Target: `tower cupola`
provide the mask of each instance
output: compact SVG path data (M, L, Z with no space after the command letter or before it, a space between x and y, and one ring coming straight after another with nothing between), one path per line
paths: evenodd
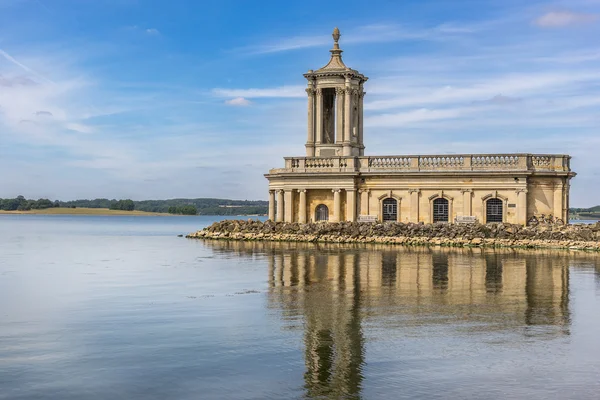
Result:
M342 59L342 51L339 46L340 32L336 26L332 34L334 41L329 62L324 66L316 71L310 70L304 75L308 82L307 92L308 96L308 136L306 146L306 153L308 157L359 156L364 155L363 133L363 98L365 93L363 86L368 78L345 65Z

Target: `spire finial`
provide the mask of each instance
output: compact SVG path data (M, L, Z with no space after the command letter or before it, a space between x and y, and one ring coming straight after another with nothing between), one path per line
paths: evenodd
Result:
M332 36L334 40L334 49L339 49L339 42L338 44L341 35L339 30L338 27L335 27L333 31Z

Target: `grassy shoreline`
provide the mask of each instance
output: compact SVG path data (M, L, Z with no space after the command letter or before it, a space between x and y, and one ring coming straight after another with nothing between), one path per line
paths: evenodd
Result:
M40 209L25 211L10 211L0 210L0 214L9 215L24 215L28 214L39 215L86 215L109 216L173 216L172 214L164 213L137 211L112 210L104 208L68 208L58 207L56 208Z

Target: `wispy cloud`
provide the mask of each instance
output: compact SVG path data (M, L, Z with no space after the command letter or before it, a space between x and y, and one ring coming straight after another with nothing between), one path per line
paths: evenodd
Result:
M233 106L249 106L251 103L251 101L243 97L238 97L225 101L225 104Z
M153 36L156 36L160 35L160 31L158 29L154 28L147 28L149 29L145 29L146 34Z
M570 26L577 26L592 23L598 21L599 16L595 14L579 13L563 10L565 11L552 11L545 14L536 19L534 22L537 26L544 28L558 28Z
M239 89L232 89L216 88L211 91L216 97L248 98L297 98L306 97L304 92L305 86L293 85L291 86L284 86L272 88L261 88Z
M388 42L416 40L446 40L450 37L474 33L478 28L477 26L461 25L446 23L429 28L410 28L404 25L382 24L373 24L361 26L357 28L351 28L346 31L342 30L343 44L350 44L383 43ZM253 54L264 54L288 51L321 46L331 46L332 40L330 36L321 33L312 35L285 37L262 44L246 46L235 51Z

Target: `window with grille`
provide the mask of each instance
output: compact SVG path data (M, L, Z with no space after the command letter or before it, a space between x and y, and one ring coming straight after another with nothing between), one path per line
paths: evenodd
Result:
M315 216L315 220L318 221L328 221L328 207L322 204L316 207Z
M486 222L503 222L503 203L501 199L493 198L486 201Z
M438 198L433 201L433 222L449 222L449 204L447 199L442 198Z
M383 214L383 221L397 221L397 202L395 199L391 198L387 198L382 202Z

